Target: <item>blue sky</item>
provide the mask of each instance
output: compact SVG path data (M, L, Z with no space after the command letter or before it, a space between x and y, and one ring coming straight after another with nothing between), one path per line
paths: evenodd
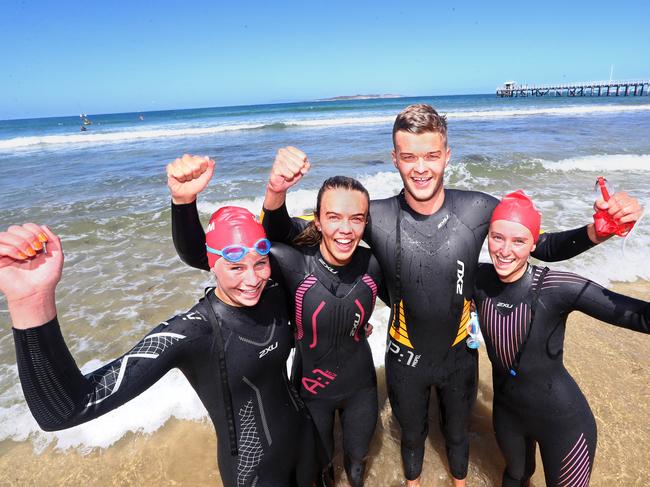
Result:
M9 0L0 4L0 119L200 107L296 101L351 94L390 93L406 95L436 95L493 92L504 80L543 83L607 79L613 63L615 79L650 78L649 2L638 0L623 2L531 2L510 7L510 2L363 1L331 2L117 1L108 2L22 1Z

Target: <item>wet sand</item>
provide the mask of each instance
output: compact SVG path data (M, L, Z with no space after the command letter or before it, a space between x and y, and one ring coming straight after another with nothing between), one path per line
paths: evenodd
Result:
M650 337L604 324L575 312L568 322L565 346L565 362L589 401L598 425L598 447L591 484L598 487L621 486L646 486L650 472L647 454L650 449L650 405L648 401L650 366ZM96 449L87 454L71 451L60 451L49 448L39 455L34 454L31 442L0 442L0 486L73 486L80 485L109 486L132 485L206 486L221 485L216 464L216 441L212 425L208 422L171 421L152 435L130 434L108 449ZM471 452L468 482L470 486L499 486L504 463L493 435L491 421L491 405L492 395L490 363L481 348L479 393L471 424ZM371 448L366 486L370 487L399 486L402 478L399 450L399 427L392 417L385 391L383 370L379 370L380 400L380 420ZM443 444L437 424L437 410L432 400L429 442L426 446L423 486L446 486L452 484L447 470ZM617 291L650 301L650 282L615 285ZM531 485L537 487L545 486L540 458ZM346 485L339 454L337 458L338 486Z

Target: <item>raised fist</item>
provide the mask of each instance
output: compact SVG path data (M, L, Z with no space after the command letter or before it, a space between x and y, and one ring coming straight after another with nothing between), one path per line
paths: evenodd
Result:
M268 190L278 193L286 192L289 188L297 183L309 170L310 164L306 154L300 150L292 146L288 146L278 150L277 154L270 173L268 185Z
M171 193L172 201L176 204L184 204L193 202L196 198L196 195L205 189L211 178L214 172L215 162L207 156L195 156L186 154L166 166L167 178L167 183Z

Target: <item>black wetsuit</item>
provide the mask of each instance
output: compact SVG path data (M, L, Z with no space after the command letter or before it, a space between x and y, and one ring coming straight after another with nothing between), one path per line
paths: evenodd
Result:
M428 407L431 387L435 387L439 404L441 428L445 437L448 460L452 476L461 479L467 475L469 445L468 430L469 414L476 396L478 377L477 352L467 348L465 344L473 286L480 250L487 233L491 213L499 200L485 193L446 189L443 206L434 215L420 215L408 206L402 193L391 198L371 201L369 222L364 237L381 266L386 289L390 295L391 313L386 361L387 386L392 409L402 428L401 449L406 478L412 480L420 476L428 427ZM562 260L576 255L593 246L585 228L541 235L534 256L546 261ZM288 217L284 205L273 223L273 238L283 241L292 240L305 224L303 220Z
M258 304L253 307L237 308L224 304L213 294L205 297L188 312L174 317L156 327L125 355L84 376L78 369L65 344L56 318L43 326L14 332L19 373L25 397L32 413L41 427L47 431L64 429L96 418L120 406L144 391L173 368L179 368L195 390L212 419L218 438L218 464L224 486L300 486L311 487L315 472L313 428L299 399L289 384L286 371L286 361L292 346L291 330L283 290L275 283L269 282Z
M323 258L318 247L300 248L274 243L271 250L273 278L283 284L291 299L298 351L294 373L297 387L319 431L329 459L333 456L334 445L333 430L336 410L340 413L343 435L344 462L349 481L354 487L363 485L365 459L376 424L378 412L376 377L371 351L365 336L365 328L372 313L377 295L381 290L381 273L379 265L368 249L358 248L349 264L341 267L329 265ZM204 238L195 205L173 205L173 236L179 254L185 262L202 269L208 269L203 242ZM275 212L266 212L263 222L269 238L273 240Z
M507 462L502 486L523 486L535 470L535 444L539 442L547 486L582 487L588 485L596 447L596 424L586 399L563 364L563 345L566 321L570 311L578 310L600 320L636 331L650 333L650 304L612 292L580 276L568 272L550 271L541 278L542 268L530 265L522 278L511 284L501 283L492 265L481 264L477 274L475 298L482 332L493 368L494 404L493 422L498 442Z

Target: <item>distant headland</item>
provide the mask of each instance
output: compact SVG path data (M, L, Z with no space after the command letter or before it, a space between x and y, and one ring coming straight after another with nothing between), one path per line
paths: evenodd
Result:
M354 95L338 96L329 98L319 99L316 101L330 101L353 100L381 99L396 98L402 98L402 95L394 94L368 94L364 95L358 94L359 95Z

